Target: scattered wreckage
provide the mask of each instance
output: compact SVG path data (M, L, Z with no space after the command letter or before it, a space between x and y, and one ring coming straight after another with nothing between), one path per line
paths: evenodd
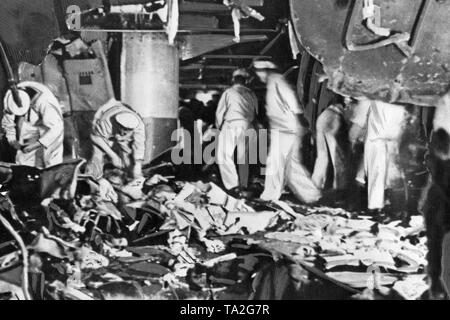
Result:
M146 178L128 182L118 170L105 171L105 178L100 183L78 173L84 160L76 160L43 170L6 164L0 166L2 187L0 223L0 299L54 299L77 300L112 299L317 299L327 298L362 299L420 299L428 289L425 277L426 249L423 218L414 215L408 224L399 221L384 225L341 209L321 207L312 208L285 201L266 203L256 199L237 199L230 196L214 183L177 181L176 167L168 163L145 169Z

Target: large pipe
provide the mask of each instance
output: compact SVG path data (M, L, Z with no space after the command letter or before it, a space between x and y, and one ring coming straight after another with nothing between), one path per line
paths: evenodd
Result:
M121 61L121 100L134 108L142 117L146 126L146 152L145 163L149 162L157 156L174 145L171 139L172 134L177 128L179 100L179 61L177 48L169 44L165 33L148 33L136 32L136 33L123 33L123 45Z

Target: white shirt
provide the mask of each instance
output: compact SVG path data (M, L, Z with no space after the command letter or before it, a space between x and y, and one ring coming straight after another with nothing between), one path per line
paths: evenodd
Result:
M281 74L274 73L269 75L267 85L266 109L267 117L268 117L271 130L276 130L289 133L296 133L300 132L302 127L298 116L304 113L304 111L293 88Z
M223 93L216 112L216 125L220 130L225 122L240 121L245 121L248 123L253 123L258 112L258 101L254 92L250 89L242 85L237 84L228 89Z
M394 140L398 138L401 134L407 114L405 107L379 101L373 101L370 110L368 124L368 139L372 141L378 139L389 139Z

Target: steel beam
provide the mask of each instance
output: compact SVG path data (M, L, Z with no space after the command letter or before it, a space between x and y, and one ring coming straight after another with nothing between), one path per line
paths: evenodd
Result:
M239 44L233 41L234 36L230 35L214 35L212 34L208 35L181 35L178 37L178 41L180 44L180 52L182 61L195 58L211 52L233 46L237 45ZM269 39L266 35L248 35L243 37L242 35L240 44L253 42L266 41Z
M195 90L213 90L215 89L220 90L224 90L230 87L230 85L222 84L212 84L194 83L192 84L180 84L180 89L188 90L186 89ZM259 86L257 87L253 87L252 89L256 91L264 90L267 89L263 86Z
M143 29L139 30L133 29L97 29L88 27L84 28L80 28L73 31L93 32L97 33L99 32L114 33L160 33L165 31L162 29ZM205 34L233 34L235 30L231 29L207 28L193 28L191 29L179 30L177 34L185 35L194 34L198 35ZM261 37L269 33L275 33L278 31L271 29L242 29L241 34L249 36L256 36ZM242 44L242 38L241 41Z
M226 70L231 69L229 70L234 70L239 68L238 66L228 65L208 65L196 64L192 64L194 65L190 65L181 67L180 68L181 71L196 70L206 69L213 70Z
M206 55L202 57L204 58L202 59L272 59L272 57L271 56L257 55Z

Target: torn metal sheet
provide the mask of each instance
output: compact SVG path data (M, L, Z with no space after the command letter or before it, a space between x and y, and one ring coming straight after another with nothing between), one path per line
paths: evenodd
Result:
M208 35L185 35L179 36L180 48L180 54L181 60L188 60L202 55L203 54L217 50L225 48L230 47L237 44L233 40L234 37L231 35L216 35L210 34ZM263 35L250 35L246 36L241 36L240 44L251 42L255 42L264 41L268 40L267 36Z
M374 1L374 5L378 8L380 27L387 28L393 33L388 37L381 37L373 33L363 25L362 0L327 0L321 1L291 0L292 18L297 36L305 49L324 65L324 70L329 78L329 88L338 93L353 96L363 96L388 102L409 103L424 106L434 106L438 97L447 91L450 80L450 46L449 27L450 3L446 1L413 0L409 1L396 0L386 1ZM406 41L401 41L406 34Z

